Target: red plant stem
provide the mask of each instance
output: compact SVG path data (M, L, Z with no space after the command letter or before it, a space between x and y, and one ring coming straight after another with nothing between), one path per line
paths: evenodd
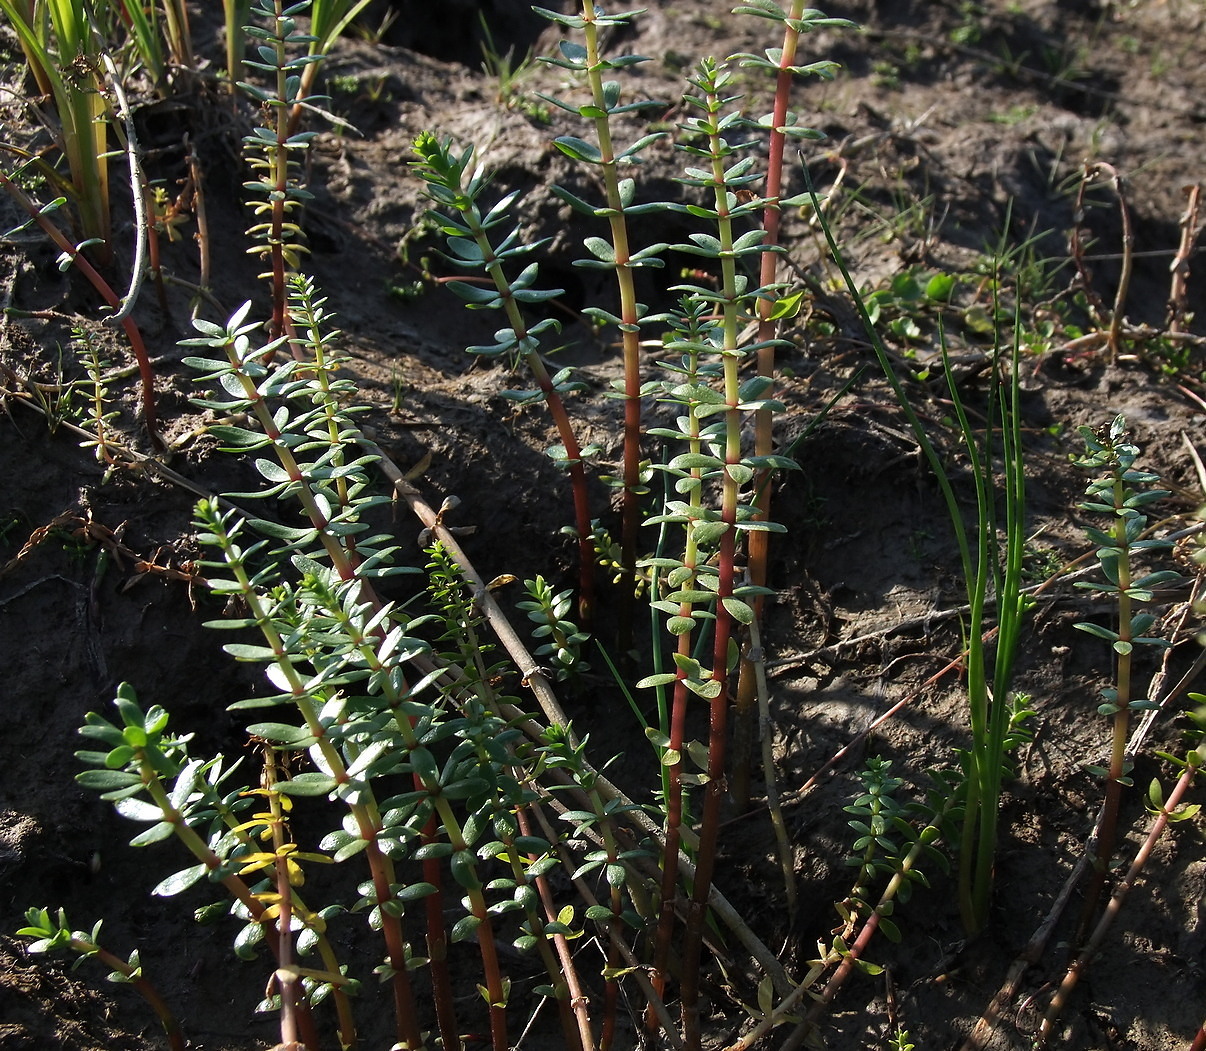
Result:
M275 751L267 744L264 749L265 760L263 781L272 818L271 837L275 856L274 871L278 897L276 927L278 948L276 977L281 999L280 1023L281 1043L288 1045L298 1043L302 1029L304 1033L303 1042L308 1051L319 1051L318 1035L309 1012L302 1009L305 1002L302 983L294 967L292 928L293 901L288 857L284 851L287 841L280 797L274 790L278 781Z
M781 1051L793 1051L800 1046L851 974L878 929L880 916L879 911L874 911L866 920L857 937L843 956L833 974L815 1000L805 1020L782 1045ZM889 887L893 898L903 879L895 877ZM882 900L892 900L887 890Z
M680 668L674 686L668 749L678 753L680 759L666 767L668 789L666 798L665 837L662 853L659 916L655 938L651 979L659 999L664 999L678 893L679 864L683 815L682 756L684 751L686 714L691 694L686 685L686 672ZM690 658L693 633L687 632L678 637L678 655ZM652 1033L661 1027L651 1004L646 1011L646 1027ZM680 603L680 616L691 616L690 603Z
M710 700L707 781L705 785L695 877L687 918L682 957L683 975L681 991L684 1047L689 1051L696 1051L701 1045L698 1011L699 970L707 904L712 884L724 791L728 706L729 653L734 618L725 602L734 592L739 486L733 474L742 457L739 362L739 321L736 262L733 253L733 227L726 184L724 143L715 116L720 100L709 97L709 113L712 119L709 132L723 291L723 354L725 446L720 519L726 526L719 543L715 613L712 681L717 688Z
M290 931L292 913L287 858L279 855L275 863L275 875L279 898L277 925L278 957L279 963L276 974L281 1000L280 1024L281 1042L286 1044L298 1042L299 1037L298 1014L301 1002L301 982L293 969L292 939ZM317 1051L318 1045L315 1033L315 1040L306 1039L306 1044L311 1051Z
M484 899L479 904L475 904L472 911L482 922L477 929L479 950L482 956L483 972L486 982L486 990L490 1000L489 1006L490 1028L493 1051L509 1051L506 1010L507 1006L502 975L494 939L493 928L486 910Z
M568 1010L576 1021L576 1028L563 1019L563 1030L565 1034L567 1051L594 1051L595 1046L591 1027L589 999L582 987L569 944L564 936L557 934L552 939L562 970L562 974L569 997L568 1004L559 1003L563 1017ZM543 907L548 918L556 918L559 913L547 877L539 876L534 881ZM518 826L522 835L529 837L533 835L527 809L523 808L516 812ZM608 1027L614 1029L614 1018L604 1018L604 1041L600 1045L601 1051L606 1051ZM607 983L609 988L617 987L617 982L613 979ZM536 861L535 856L529 856L529 861ZM609 963L613 954L609 947Z
M1129 652L1118 654L1114 703L1117 709L1113 717L1111 751L1102 821L1092 860L1093 864L1087 889L1080 928L1081 937L1088 930L1100 899L1114 850L1125 768L1127 739L1129 735L1132 657ZM1115 544L1123 551L1117 561L1118 611L1118 635L1121 642L1132 644L1132 600L1128 592L1132 585L1132 577L1129 554L1130 541L1126 535L1127 520L1119 515L1116 519L1114 531ZM1113 492L1115 507L1120 510L1126 498L1126 485L1120 467L1115 473Z
M581 449L564 403L549 374L537 349L534 347L524 352L524 360L542 393L555 425L569 465L579 549L579 610L584 626L589 625L593 614L594 596L594 555L587 479L581 456ZM527 324L501 264L497 261L485 230L478 228L475 238L488 263L487 270L504 303L504 309L519 345L524 347L532 342Z
M458 1051L461 1046L450 970L447 961L447 940L443 912L444 900L441 864L439 857L424 857L422 864L423 879L438 889L424 899L426 923L426 940L433 996L442 1044L449 1051ZM422 844L437 842L439 824L433 812L428 818L422 833ZM413 780L417 789L422 787L421 779L414 775Z
M701 952L708 899L712 885L725 785L725 750L729 701L727 689L729 644L732 632L732 618L722 600L732 595L734 574L736 503L736 485L726 476L725 489L732 489L732 499L726 498L722 515L729 528L721 539L719 565L719 588L717 594L713 680L720 684L720 690L710 702L707 775L700 827L700 840L682 955L683 963L682 998L685 1048L689 1051L699 1048L701 1041L698 1017L698 987ZM731 418L736 416L736 368L734 363L734 376ZM741 457L731 458L727 461L733 463ZM739 427L736 432L739 444Z
M1062 1011L1081 976L1088 967L1121 909L1126 897L1145 865L1182 797L1192 784L1198 771L1198 761L1192 752L1189 762L1157 816L1147 837L1123 879L1116 888L1103 914L1077 959L1071 965L1052 1000L1041 1024L1037 1043L1039 1047L1045 1046Z
M799 32L785 22L768 145L767 176L764 196L768 202L763 213L764 245L774 246L779 244L781 212L779 204L782 188L786 136L780 129L786 126ZM735 745L732 793L739 809L747 808L749 802L757 686L756 668L753 662L743 655L735 697L734 728L740 739ZM775 373L775 347L767 344L776 337L777 322L770 318L775 305L770 298L759 298L758 303L757 370L760 377L773 377ZM758 529L747 537L749 582L758 587L766 587L768 576L769 533ZM764 407L755 413L754 450L757 456L773 454L773 411ZM762 521L769 518L772 488L770 471L761 471L756 479L754 504ZM762 288L774 284L777 276L777 254L771 250L761 254L759 281ZM793 0L788 17L801 19L804 9L804 0ZM756 619L760 622L765 604L763 596L757 596L752 603ZM768 388L763 397L773 398L773 388Z
M121 300L106 280L101 276L87 259L26 195L1 171L0 182L60 250L64 252L110 307L120 310ZM165 446L157 431L157 416L154 391L154 374L147 350L138 327L130 316L126 316L120 323L135 355L140 375L143 424L154 447L161 452Z
M1189 1051L1206 1051L1206 1023L1205 1021L1198 1031L1194 1039L1189 1048Z
M72 939L68 942L71 950L82 955L93 956L112 971L123 975L131 986L139 993L156 1014L164 1028L171 1051L185 1051L187 1044L178 1020L154 987L145 977L135 977L135 969L119 957L92 942Z
M525 358L543 394L568 459L579 551L579 611L584 629L592 623L594 609L594 573L595 565L587 478L581 457L581 450L560 393L556 390L538 352L530 351Z
M486 900L479 881L476 887L466 887L470 913L479 921L476 930L478 948L482 959L482 967L489 1012L492 1051L509 1051L507 1032L507 996L494 937L494 931ZM432 793L435 810L455 852L463 853L469 850L460 825L445 796L437 795L440 786L424 785Z
M781 1051L795 1051L813 1034L816 1024L854 969L879 926L879 919L890 902L894 901L926 845L934 842L940 837L940 826L956 800L952 795L944 806L940 815L918 835L917 840L905 856L880 897L879 901L820 993L814 997L814 1003L805 1018L782 1045ZM725 1051L745 1051L756 1043L759 1033L770 1027L776 1018L784 1015L813 984L820 973L814 970L753 1032L729 1047Z
M686 735L686 717L692 694L689 688L686 667L681 663L676 670L667 749L677 755L677 760L665 767L665 839L663 844L659 919L654 948L652 981L659 998L663 1000L678 895L679 863L684 815L682 774ZM700 556L694 523L688 521L682 566L689 574L679 587L688 592L698 589L697 565ZM701 453L703 448L701 419L690 407L687 425L692 453ZM677 656L685 660L691 658L694 633L687 630L678 636ZM689 502L692 507L702 507L702 484L692 486ZM651 1003L646 1013L646 1027L651 1033L657 1031L658 1019ZM682 600L678 612L679 618L691 620L693 611L693 601ZM690 377L693 382L697 379L698 360L693 355ZM690 474L702 483L702 471L694 468Z

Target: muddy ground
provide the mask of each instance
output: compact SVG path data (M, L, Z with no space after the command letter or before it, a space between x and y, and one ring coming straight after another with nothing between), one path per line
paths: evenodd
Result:
M1069 245L1084 164L1106 163L1122 174L1134 233L1135 270L1125 308L1128 330L1164 331L1186 187L1206 176L1206 69L1199 55L1206 14L1197 0L927 2L833 4L864 29L811 34L804 54L841 62L836 79L797 87L799 118L828 136L800 147L859 285L880 290L902 275L956 274L960 288L946 324L970 404L984 399L986 266L1000 259L1007 301L1020 293L1029 341L1021 362L1033 581L1085 553L1077 429L1125 414L1148 466L1173 493L1159 508L1168 534L1187 527L1204 497L1192 450L1203 451L1203 346L1193 340L1130 339L1115 362L1076 297ZM230 961L227 931L193 924L188 907L145 894L172 866L171 851L127 849L132 827L74 784L76 727L126 679L214 750L242 748L241 722L224 707L254 687L201 624L215 606L178 577L192 557L191 492L145 471L121 470L108 480L65 426L50 434L23 379L50 385L80 374L68 348L71 321L88 318L117 364L129 351L95 324L98 303L75 274L60 275L51 250L29 231L5 241L0 259L3 302L44 316L1 323L7 411L0 420L0 630L5 683L0 805L0 1049L139 1049L163 1046L154 1022L134 995L26 955L12 934L29 905L63 905L77 927L105 916L107 941L124 954L136 945L197 1047L239 1051L276 1042L271 1023L251 1019L262 971ZM407 151L425 128L476 146L535 237L550 237L542 283L565 288L565 363L579 366L591 389L570 406L583 438L619 458L616 405L597 396L620 371L613 342L573 321L585 304L610 305L608 286L570 265L585 229L548 190L554 182L586 195L582 173L550 146L554 135L581 132L535 94L566 90L555 71L535 67L506 92L485 72L470 2L407 5L379 43L347 39L324 67L332 110L357 130L321 131L315 147L306 224L313 272L336 310L382 446L405 468L432 456L420 483L431 504L459 496L453 518L481 575L572 577L569 493L541 450L552 441L544 414L500 398L511 378L463 354L498 327L423 278L425 265L440 273ZM782 355L780 444L800 437L852 375L860 376L795 451L802 467L776 493L775 516L790 529L772 545L776 599L766 621L775 755L802 898L789 923L763 812L727 826L717 882L796 973L837 921L831 904L848 890L846 814L863 756L886 756L914 790L967 739L958 673L932 678L958 654L961 583L942 503L806 212L788 215L785 242L807 304ZM885 1047L899 1024L922 1050L957 1047L993 996L1080 857L1102 790L1085 766L1103 760L1109 729L1094 707L1110 672L1107 650L1071 624L1104 613L1067 582L1046 590L1023 637L1018 683L1038 712L1005 800L992 927L974 943L963 942L950 880L939 871L898 915L902 947L878 940L868 955L886 971L849 982L824 1025L823 1044L836 1051ZM1201 1023L1206 858L1200 830L1187 822L1167 834L1067 1011L1057 1047L1148 1051L1188 1047ZM150 172L172 185L183 176L182 127L197 144L204 168L216 300L226 312L262 290L241 247L239 117L204 87L138 111ZM649 56L632 89L661 103L652 118L662 128L682 118L683 77L698 57L774 47L771 23L729 16L727 2L659 1L608 46ZM213 451L174 343L187 329L187 292L170 288L166 315L148 291L137 313L159 365L157 394L173 470L202 490L235 491L250 485L248 469ZM901 373L968 498L929 315L900 299L884 304L883 323L914 315L919 331L888 333ZM1123 242L1116 198L1100 179L1088 193L1082 223L1088 291L1113 303ZM619 728L601 676L566 704L600 751L628 753L617 777L642 794L650 773L636 728ZM1004 1012L992 1048L1025 1048L1065 961L1071 929L1065 922ZM1161 604L1168 689L1197 658L1196 619L1179 594ZM487 7L497 51L549 53L557 35L498 0ZM710 1037L719 1047L740 1033L752 990L730 987L712 971ZM1183 697L1158 716L1133 775L1141 787L1162 770L1151 751L1174 745ZM663 144L649 150L641 192L671 196L683 158ZM1205 333L1206 268L1190 258L1187 333ZM1 102L11 138L43 144L19 98ZM904 698L909 702L803 793L820 766ZM1137 791L1123 807L1129 859L1150 824ZM167 271L195 282L196 250L187 238L166 250ZM752 71L738 81L753 113L769 111L770 85ZM677 218L642 225L645 240L682 241L688 228ZM218 57L217 28L197 18L198 52ZM134 444L150 452L130 415L134 390L127 387L124 424ZM396 519L407 557L417 557L415 523ZM6 80L15 84L16 52L6 32ZM389 4L376 4L366 24L380 26ZM791 189L803 189L802 165L792 165Z

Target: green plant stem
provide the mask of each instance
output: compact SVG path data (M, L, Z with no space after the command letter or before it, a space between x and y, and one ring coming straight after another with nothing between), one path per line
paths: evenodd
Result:
M587 77L593 103L602 113L593 120L601 156L600 169L604 185L619 294L625 402L624 424L620 602L619 633L621 651L626 651L631 637L638 538L640 525L641 415L641 375L639 318L627 223L620 188L620 177L607 114L608 105L604 89L595 0L583 0L582 11L586 52Z
M116 311L121 309L121 299L87 259L32 200L1 171L0 183L63 253L68 257L105 301ZM154 373L147 350L140 331L133 318L127 315L120 321L138 364L141 386L141 400L143 423L155 448L161 451L164 447L157 429L157 416L154 389Z
M495 1051L508 1051L506 1007L507 994L495 944L493 927L480 880L473 877L474 886L465 886L470 912L478 921L476 933L488 998L492 1045ZM447 798L437 793L432 800L436 813L454 852L463 856L470 856L472 852L464 837L462 826ZM428 792L438 793L439 786L424 785Z
M190 827L179 810L173 805L145 751L139 751L137 757L145 788L151 799L163 812L162 820L171 824L174 833L194 857L204 864L211 874L219 874L218 879L231 895L245 907L256 922L263 922L264 907L241 878L229 872L222 873L223 863L204 840ZM275 955L277 948L276 943L269 939Z
M108 186L107 103L98 81L100 41L90 21L90 5L81 0L43 0L21 4L19 0L0 0L0 8L17 34L41 93L53 96L59 120L58 137L67 160L83 241L100 241L89 249L98 265L106 268L112 260L110 209Z
M285 0L275 0L276 20L272 46L275 50L276 84L272 108L275 121L276 141L270 152L271 176L275 185L271 194L271 228L267 239L270 247L272 312L269 328L269 339L277 339L285 333L287 324L286 265L284 245L289 179L290 108L287 103L289 74L286 68L288 60L283 32Z
M289 278L292 285L297 336L296 345L309 351L313 362L312 372L319 391L319 401L326 426L327 442L331 450L331 464L338 476L334 480L339 512L349 512L351 504L349 485L346 472L348 444L343 440L342 431L347 419L340 416L342 408L339 397L332 389L332 376L335 368L327 351L327 345L335 334L324 336L320 324L324 317L322 310L324 300L314 300L312 283L308 279L295 274ZM355 534L349 534L342 538L349 561L354 565L358 559Z
M370 0L312 0L310 33L315 39L310 42L309 56L324 60L330 49L360 12L368 6ZM297 99L306 99L310 97L322 61L310 61L303 67ZM289 119L289 135L296 134L306 107L299 102L295 102L291 108Z
M753 1028L741 1038L725 1047L723 1051L751 1051L770 1030L790 1020L796 1012L796 1006L815 985L823 975L826 967L833 961L827 959L813 961L807 974L779 1004L769 1013L763 1016Z
M688 687L685 662L692 657L694 631L688 630L678 635L677 654L683 660L678 664L672 697L667 748L677 759L661 763L665 790L665 839L663 845L661 866L662 870L659 917L653 959L653 983L660 996L664 991L675 921L679 876L679 856L682 844L682 828L684 816L684 798L682 778L686 739L686 720L692 694ZM680 603L678 614L680 618L692 619L694 602L687 596L698 589L697 569L700 553L693 520L688 519L682 566L686 572L685 579L675 589L687 593ZM687 414L688 448L693 455L703 451L701 422L698 416L689 406ZM690 475L700 482L691 488L687 501L693 513L702 510L702 472L695 468ZM690 364L684 378L688 386L698 382L698 352L688 349ZM647 1026L652 1027L656 1020L651 1011L647 1015Z
M243 57L245 44L243 26L249 19L252 0L223 0L225 33L226 58L229 89L233 97L238 95L238 85L243 79L245 70Z
M439 143L434 136L423 135L415 143L419 172L429 185L428 194L435 202L456 213L456 218L432 213L445 223L451 246L468 244L465 237L453 237L453 232L469 235L476 250L466 255L463 247L449 256L461 265L484 268L489 277L461 276L439 279L454 286L492 283L499 296L491 306L501 306L511 326L505 345L522 356L543 397L557 430L570 476L579 549L579 607L581 619L588 624L593 613L595 563L588 487L581 449L557 384L550 376L539 351L539 334L553 324L547 320L533 327L528 324L520 304L531 294L525 287L522 273L513 283L503 265L505 259L512 258L525 249L508 247L516 233L503 237L497 247L490 240L490 229L500 221L494 213L506 210L506 204L500 204L483 219L477 200L487 180L478 172L464 175L474 153L471 147L457 158L447 142ZM555 293L537 293L539 302Z
M170 56L173 62L187 70L194 70L196 65L192 50L188 11L183 0L164 0L163 5Z
M263 432L272 442L273 450L294 486L294 494L309 521L317 531L324 549L340 579L347 581L357 578L354 557L327 528L330 520L318 505L293 452L282 440L283 436L264 397L260 394L256 382L246 373L234 342L226 345L227 356L236 373L245 397L252 404L252 410ZM361 587L371 594L371 588L367 581L360 580ZM286 651L282 648L276 651L283 657Z
M977 559L975 575L967 580L970 613L967 634L968 641L966 665L969 718L973 744L970 754L960 853L959 901L964 928L970 932L980 931L986 922L991 893L1001 775L999 716L1005 706L1005 698L995 696L989 681L983 635L989 583L997 578L995 542L991 534L995 527L994 503L992 489L992 452L991 439L982 452L978 449L973 430L948 364L946 372L959 425L971 462L977 502ZM998 651L1003 644L998 636Z

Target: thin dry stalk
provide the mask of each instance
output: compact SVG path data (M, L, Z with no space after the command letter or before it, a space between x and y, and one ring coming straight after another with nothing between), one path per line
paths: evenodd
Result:
M198 285L202 295L209 295L210 291L211 259L209 229L201 167L196 152L195 145L186 139L187 151L187 160L193 192L193 210L197 224L197 232L196 237L199 255L199 278Z
M1071 252L1082 288L1099 324L1105 324L1109 317L1106 339L1111 364L1117 364L1122 347L1123 332L1126 327L1124 309L1133 268L1134 236L1129 208L1126 201L1124 179L1115 167L1103 162L1087 164L1078 189L1075 207L1076 219L1071 235ZM1100 174L1108 177L1117 199L1122 228L1122 261L1120 274L1112 308L1108 310L1092 288L1091 276L1086 265L1080 226L1084 216L1085 192L1090 182Z
M1196 241L1203 230L1199 223L1201 184L1196 183L1182 188L1188 200L1186 208L1180 219L1181 238L1177 252L1170 266L1171 275L1168 331L1173 334L1186 331L1189 269L1189 263Z
M134 253L129 288L117 312L105 319L105 324L112 325L122 322L132 311L137 301L147 268L148 228L146 206L145 178L141 167L136 129L120 76L108 51L101 49L99 56L104 67L109 86L117 102L116 111L121 120L128 167L135 226ZM99 39L101 34L93 22L93 28Z

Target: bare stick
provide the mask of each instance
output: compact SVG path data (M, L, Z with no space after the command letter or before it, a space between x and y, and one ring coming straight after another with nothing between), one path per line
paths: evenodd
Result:
M209 296L211 267L210 258L210 241L201 167L199 163L194 145L191 141L187 141L189 171L193 189L193 208L197 223L197 239L199 255L199 290L203 296Z
M1187 309L1189 262L1197 238L1202 231L1199 222L1201 183L1196 183L1183 188L1187 198L1187 208L1180 218L1181 238L1177 252L1170 266L1171 273L1168 329L1170 333L1184 332Z
M1125 196L1123 178L1115 168L1103 162L1096 164L1096 170L1109 176L1117 198L1122 228L1122 265L1111 317L1108 338L1111 364L1116 364L1121 350L1121 334L1124 310L1133 268L1134 235L1130 215Z

